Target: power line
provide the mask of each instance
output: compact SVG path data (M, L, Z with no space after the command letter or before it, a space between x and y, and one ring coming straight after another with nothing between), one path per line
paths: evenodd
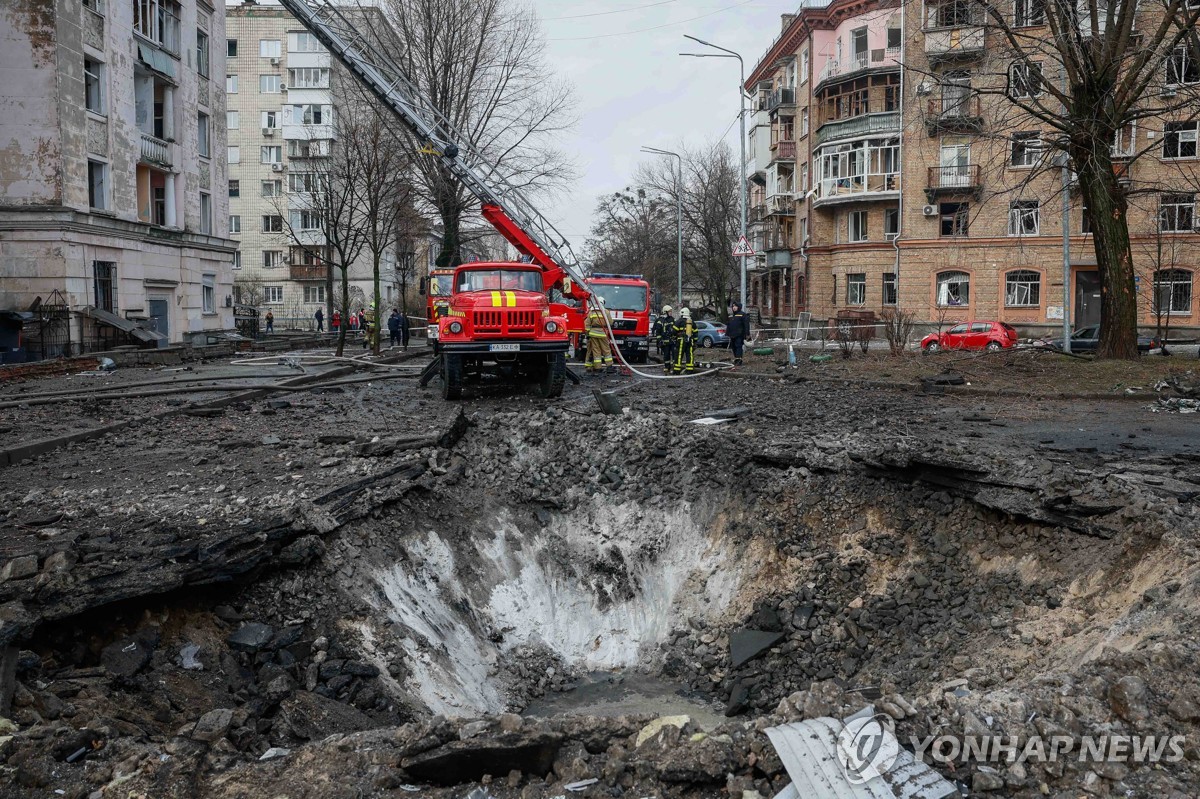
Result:
M543 21L550 21L574 19L601 16L637 11L653 7L660 6L676 2L678 0L660 0L659 2L655 2L632 8L609 11L565 16L543 18Z
M696 17L663 24L647 28L616 33L581 37L555 38L549 39L546 41L577 41L616 37L636 34L660 29L687 23L715 15L729 10L747 5L754 0L743 0L742 2L736 3Z

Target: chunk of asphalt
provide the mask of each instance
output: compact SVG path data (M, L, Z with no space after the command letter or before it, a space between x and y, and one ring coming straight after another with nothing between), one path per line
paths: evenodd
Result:
M784 638L784 633L750 629L743 629L730 634L730 649L731 667L736 668L754 658Z
M271 642L275 634L274 630L270 626L256 622L252 622L244 625L227 638L227 642L233 649L254 653L266 646Z

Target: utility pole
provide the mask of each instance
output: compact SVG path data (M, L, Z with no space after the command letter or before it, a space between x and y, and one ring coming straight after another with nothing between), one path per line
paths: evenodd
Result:
M739 53L686 34L685 38L720 51L725 55L712 54L680 53L681 56L696 57L735 58L739 61L740 75L738 90L739 97L740 145L740 236L744 239L747 235L747 182L745 149L746 141L745 118L746 119L744 62ZM744 311L746 307L747 289L747 268L746 255L741 255L740 260L740 305Z
M671 156L678 160L678 171L675 175L675 190L677 210L677 304L681 308L683 304L682 291L683 286L682 253L682 166L682 156L677 153L647 146L642 146L642 152Z

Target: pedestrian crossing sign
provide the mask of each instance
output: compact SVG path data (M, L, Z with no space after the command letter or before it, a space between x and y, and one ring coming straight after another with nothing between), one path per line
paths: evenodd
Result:
M733 248L732 254L734 257L743 256L754 256L754 250L745 236L741 236Z

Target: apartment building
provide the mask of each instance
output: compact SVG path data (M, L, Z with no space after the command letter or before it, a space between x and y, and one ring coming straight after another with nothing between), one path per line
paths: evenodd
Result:
M306 198L323 168L320 162L331 157L337 146L335 123L339 81L350 81L323 46L280 6L248 2L226 8L226 86L231 236L239 243L235 272L235 289L240 301L272 310L277 328L290 324L307 327L320 307L328 317L340 291L340 273L335 278L327 264L327 244L320 217ZM365 307L373 295L373 266L366 252L349 268L351 307ZM398 256L389 248L381 265L381 296L388 303ZM371 25L387 24L377 9L369 8L354 13L372 13Z
M1005 93L1038 91L1041 81L1058 79L1046 65L1015 63L994 31L987 31L970 3L952 0L904 4L887 0L834 0L784 16L780 35L750 73L745 88L758 98L751 124L751 216L760 251L751 280L751 302L768 324L786 327L809 318L822 321L849 309L882 312L899 306L926 322L960 321L972 317L1005 320L1032 334L1061 327L1064 312L1076 327L1099 323L1100 285L1086 208L1069 176L1068 230L1070 278L1064 310L1061 170L1045 168L1044 132L1034 120L1017 112ZM1172 329L1184 331L1200 324L1194 293L1200 238L1195 229L1197 123L1182 119L1149 121L1121 132L1111 146L1123 179L1147 191L1130 197L1130 223L1142 325L1150 326L1167 313ZM1184 56L1168 65L1162 91L1200 82L1200 70ZM1013 20L1034 35L1045 23L1040 4L1013 0Z
M49 0L41 3L9 4L0 18L0 173L0 308L21 311L59 304L69 322L68 336L43 356L96 350L127 343L207 342L233 327L231 268L235 246L228 240L223 87L211 77L224 74L224 52L213 43L224 40L224 17L201 0Z

